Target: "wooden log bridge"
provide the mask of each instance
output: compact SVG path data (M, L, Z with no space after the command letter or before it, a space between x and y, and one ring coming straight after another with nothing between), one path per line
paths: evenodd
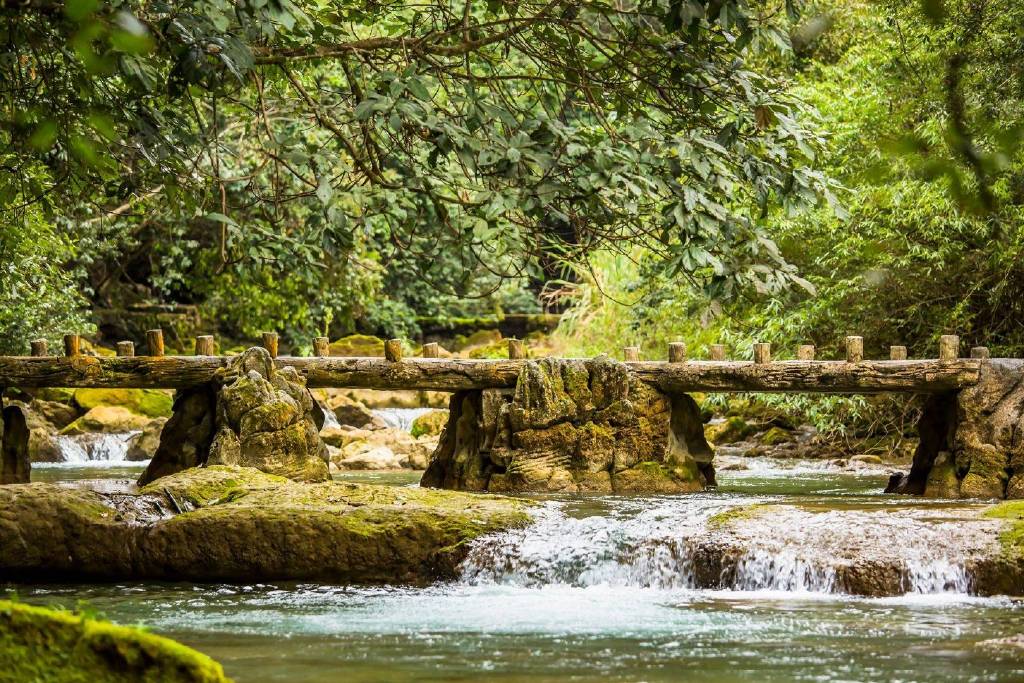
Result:
M849 394L898 393L940 393L960 390L978 381L982 359L884 360L831 361L807 360L770 360L762 349L757 361L629 361L625 363L639 378L667 393L698 392L795 392ZM415 389L449 392L464 390L513 387L526 359L477 360L473 359L415 358L297 357L279 356L274 360L278 367L293 367L304 376L310 388L365 388L385 390ZM63 356L0 357L0 387L185 388L215 381L228 363L229 356L169 356L165 355L102 357L75 355Z

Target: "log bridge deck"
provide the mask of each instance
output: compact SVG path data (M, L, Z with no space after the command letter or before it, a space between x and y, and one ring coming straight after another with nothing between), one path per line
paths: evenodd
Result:
M626 365L642 380L667 393L700 392L794 392L848 394L898 393L942 393L956 391L976 383L988 351L982 347L973 348L969 359L959 357L959 339L953 334L941 338L938 359L907 360L905 347L891 347L890 360L864 360L862 337L846 338L846 360L814 360L814 347L801 346L795 360L772 361L769 344L754 344L753 361L725 361L724 347L715 344L710 350L712 360L688 360L683 342L669 344L667 361L641 361L636 346L623 349ZM45 341L32 342L32 356L0 357L0 387L36 388L41 387L148 388L185 388L212 382L227 365L231 357L213 355L213 337L196 338L196 356L164 356L162 334L156 329L147 334L148 356L135 356L132 342L119 342L117 358L81 355L78 335L65 335L63 356L48 355ZM411 389L450 392L462 390L514 387L526 354L521 340L509 340L509 359L491 360L437 358L437 344L424 346L424 357L403 358L399 340L385 341L384 358L329 357L326 338L314 339L315 357L277 356L277 334L267 333L262 341L279 367L294 367L312 388L365 388L385 390Z

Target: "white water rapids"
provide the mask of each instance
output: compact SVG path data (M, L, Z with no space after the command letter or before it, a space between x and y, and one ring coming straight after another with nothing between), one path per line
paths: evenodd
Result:
M698 494L689 496L636 499L604 499L601 514L576 514L564 504L548 503L537 513L534 525L477 540L463 566L463 582L472 585L497 584L524 587L560 585L582 588L599 586L649 588L664 590L711 588L744 591L773 591L827 593L862 592L877 579L887 592L922 594L968 594L972 588L966 561L992 549L995 524L973 519L968 529L956 513L943 514L927 508L818 510L778 503L758 507L755 514L731 519L727 511L740 506L734 494ZM767 500L742 495L743 508Z

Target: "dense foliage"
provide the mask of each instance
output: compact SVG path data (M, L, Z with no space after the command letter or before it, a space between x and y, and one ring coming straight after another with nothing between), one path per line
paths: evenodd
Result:
M844 217L822 212L795 219L774 221L769 230L784 255L817 289L814 297L796 290L751 301L708 301L698 292L651 270L643 251L633 252L633 260L607 255L591 281L578 289L579 303L564 329L567 348L584 352L614 351L625 343L640 343L651 357L661 357L668 339L689 340L694 354L705 353L707 344L725 341L734 357L750 357L752 340L773 341L777 357L792 357L798 344L815 343L820 357L840 357L845 335L863 335L869 356L886 357L889 344L906 344L917 357L934 357L939 334L960 333L963 346L987 344L995 355L1024 356L1024 162L1020 150L1024 110L1024 6L1008 0L945 2L937 12L931 4L829 1L808 8L806 21L792 31L795 50L789 64L797 95L820 112L822 129L830 132L825 171L843 183ZM824 427L841 428L866 407L863 400L848 401L792 399Z
M763 53L787 46L784 27L796 3L733 0L544 2L316 2L304 0L145 2L134 0L0 0L0 209L6 230L26 230L33 215L52 223L70 240L90 239L104 229L112 256L90 272L96 303L116 307L139 299L202 303L236 335L273 322L293 337L320 328L329 320L349 329L359 318L394 328L426 287L455 298L490 296L510 277L541 283L566 274L563 263L583 263L596 248L643 248L674 276L688 276L724 298L749 290L779 292L798 278L765 232L770 216L835 201L829 183L813 165L820 142Z

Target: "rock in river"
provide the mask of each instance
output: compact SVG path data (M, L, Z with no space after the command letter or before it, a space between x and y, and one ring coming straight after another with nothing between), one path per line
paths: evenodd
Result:
M310 580L340 582L420 583L453 576L470 540L483 534L527 524L527 502L493 496L336 482L301 483L248 468L210 466L166 476L135 494L108 494L41 483L0 486L0 580L132 580L136 579L214 581Z
M7 681L44 681L48 683L134 683L141 681L168 683L229 683L220 665L205 655L169 639L134 628L115 625L105 621L64 611L32 606L0 600L0 679Z

